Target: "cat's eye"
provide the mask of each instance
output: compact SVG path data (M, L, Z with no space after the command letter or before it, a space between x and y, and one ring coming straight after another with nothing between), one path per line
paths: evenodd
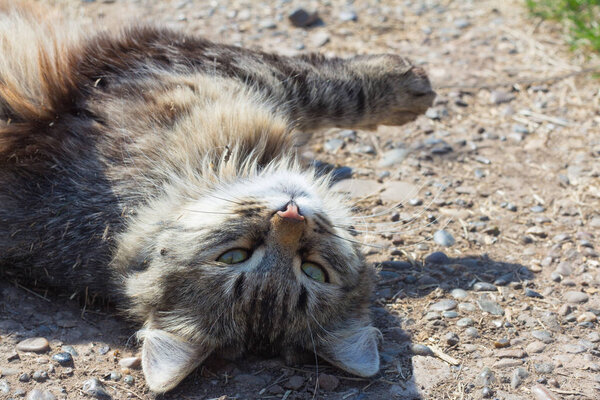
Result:
M216 261L222 262L226 264L237 264L247 260L250 255L250 251L240 248L236 248L238 249L233 249L226 252L221 255Z
M314 263L309 262L305 262L300 266L305 275L314 280L319 282L323 282L323 283L327 282L327 275L324 269L320 266Z

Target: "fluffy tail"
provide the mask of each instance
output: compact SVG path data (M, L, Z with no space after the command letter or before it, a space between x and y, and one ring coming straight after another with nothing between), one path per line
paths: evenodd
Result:
M12 123L27 122L43 122L54 119L59 112L68 102L70 92L74 86L73 70L72 66L75 61L69 56L77 38L75 32L63 29L59 16L31 5L25 5L13 0L0 0L0 128ZM61 26L60 32L52 28L52 26Z

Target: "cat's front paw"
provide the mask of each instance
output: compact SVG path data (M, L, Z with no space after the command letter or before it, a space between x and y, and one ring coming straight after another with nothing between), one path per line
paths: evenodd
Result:
M433 104L436 94L431 85L426 72L423 68L414 66L408 59L397 55L389 54L365 56L356 57L355 61L365 80L365 89L368 93L371 125L402 125L415 119L422 114Z

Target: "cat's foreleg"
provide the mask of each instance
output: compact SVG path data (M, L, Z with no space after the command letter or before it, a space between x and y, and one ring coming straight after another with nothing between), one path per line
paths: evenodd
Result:
M283 100L290 117L299 129L308 130L329 127L339 127L373 129L379 125L401 125L413 120L432 105L435 95L424 69L414 66L404 58L394 55L379 55L357 56L348 59L328 58L318 55L310 55L279 60L286 74L278 86L279 95Z

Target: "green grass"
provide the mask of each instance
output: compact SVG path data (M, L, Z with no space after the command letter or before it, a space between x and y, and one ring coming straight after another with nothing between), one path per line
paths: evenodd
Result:
M559 21L564 24L567 31L570 37L570 42L573 47L583 47L592 49L593 51L600 52L600 0L525 0L527 6L532 14L541 18Z

